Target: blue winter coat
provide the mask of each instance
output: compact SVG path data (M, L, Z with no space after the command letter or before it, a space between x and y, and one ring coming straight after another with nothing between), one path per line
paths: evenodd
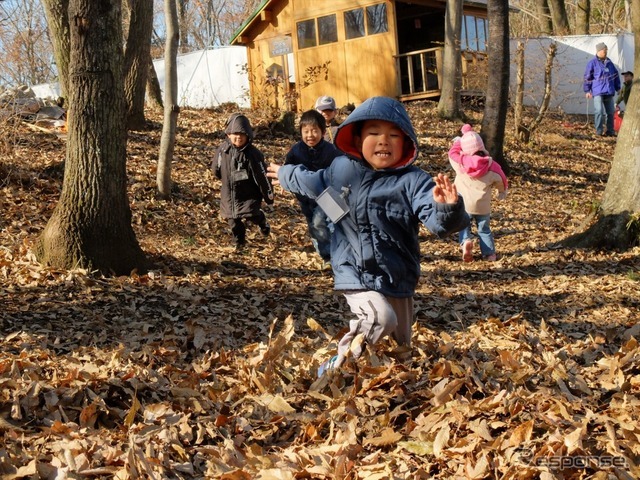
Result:
M278 172L278 179L285 190L315 198L328 187L344 195L350 211L335 226L331 242L331 262L335 279L335 288L339 290L374 290L391 297L404 298L413 296L420 274L419 225L421 221L431 232L440 237L459 231L470 223L460 196L456 204L441 204L434 201L433 190L435 183L429 174L412 165L418 154L417 138L404 107L398 101L385 97L372 97L354 110L337 130L335 145L347 154L336 158L328 168L313 173L303 166L283 165ZM364 120L385 120L395 123L410 139L402 159L396 167L374 171L362 158L354 143L354 131Z
M621 83L619 73L612 61L607 57L603 62L595 55L588 63L586 67L584 76L583 89L585 93L591 92L592 96L613 95L621 89Z

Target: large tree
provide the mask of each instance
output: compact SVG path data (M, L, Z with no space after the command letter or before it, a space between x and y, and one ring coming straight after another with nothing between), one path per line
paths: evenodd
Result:
M619 134L609 176L595 222L586 231L571 237L564 242L566 246L612 249L625 249L637 243L640 239L640 100L638 80L634 80L634 83ZM640 45L640 0L632 0L631 14L635 45ZM634 71L640 71L640 47L634 50Z
M551 9L552 13L553 31L554 35L566 35L570 34L570 30L568 17L564 0L550 0Z
M64 180L60 199L38 242L36 254L41 263L58 268L82 267L106 273L127 274L146 267L146 260L131 226L131 212L127 197L126 156L126 127L123 121L125 110L123 79L121 0L69 0L70 29L68 138Z
M548 0L535 0L535 4L536 14L539 24L540 28L540 33L544 35L551 35L553 32L553 26L550 7L549 6Z
M493 158L502 165L503 169L508 173L508 166L505 159L503 150L508 106L510 68L509 37L509 5L508 0L488 0L489 37L488 42L488 76L485 106L481 129L481 133L484 138L487 149Z
M575 33L581 35L588 35L590 32L591 0L578 0L576 7L576 24Z
M142 129L147 125L144 112L145 100L145 94L149 69L148 65L151 60L150 46L153 27L153 0L128 0L130 19L125 52L124 65L125 78L124 83L127 112L127 127L133 130Z
M462 19L462 0L451 0L446 2L445 23L445 39L443 61L443 83L441 87L441 93L438 108L438 113L442 118L453 119L462 119L462 112L460 91L462 86L461 77L461 54L460 43Z
M58 75L58 80L62 96L68 97L69 83L68 78L70 47L70 30L68 12L69 0L42 0L45 8L46 16L54 49L54 54Z

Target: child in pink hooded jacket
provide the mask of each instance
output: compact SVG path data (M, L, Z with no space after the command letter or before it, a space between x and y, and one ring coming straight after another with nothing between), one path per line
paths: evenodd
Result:
M463 136L455 138L449 153L449 160L456 173L455 184L465 203L465 209L477 226L480 248L483 258L488 261L493 261L497 260L494 238L490 228L491 201L492 191L495 187L499 193L498 198L505 199L508 187L508 181L500 165L490 157L479 134L475 132L469 124L465 124L461 130ZM460 232L460 243L463 253L462 257L465 262L473 261L473 240L471 225Z

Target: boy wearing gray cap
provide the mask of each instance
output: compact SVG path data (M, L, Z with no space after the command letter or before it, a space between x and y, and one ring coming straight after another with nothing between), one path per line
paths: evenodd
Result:
M328 141L329 143L333 143L339 122L336 119L337 111L335 99L330 96L321 96L316 100L314 108L324 117L326 124L326 128L324 136L324 140Z
M596 45L596 55L588 63L585 70L583 88L587 99L593 98L594 102L594 122L597 135L606 136L616 136L614 129L614 96L620 89L621 85L619 73L612 61L607 57L608 49L606 44L601 42ZM606 130L605 127L605 118L606 120Z

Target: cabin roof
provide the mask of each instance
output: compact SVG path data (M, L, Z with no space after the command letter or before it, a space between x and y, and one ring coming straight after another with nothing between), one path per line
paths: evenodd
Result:
M268 5L276 1L277 0L263 0L256 8L252 14L244 21L236 31L228 44L233 45L236 41L242 34L253 22Z
M256 8L252 14L243 22L233 35L229 42L230 46L237 42L238 38L249 28L260 15L262 11L278 0L263 0ZM475 6L487 8L487 4L488 0L468 0L463 2L464 5L471 6ZM513 11L517 9L510 5L509 9ZM443 0L443 4L447 0Z

